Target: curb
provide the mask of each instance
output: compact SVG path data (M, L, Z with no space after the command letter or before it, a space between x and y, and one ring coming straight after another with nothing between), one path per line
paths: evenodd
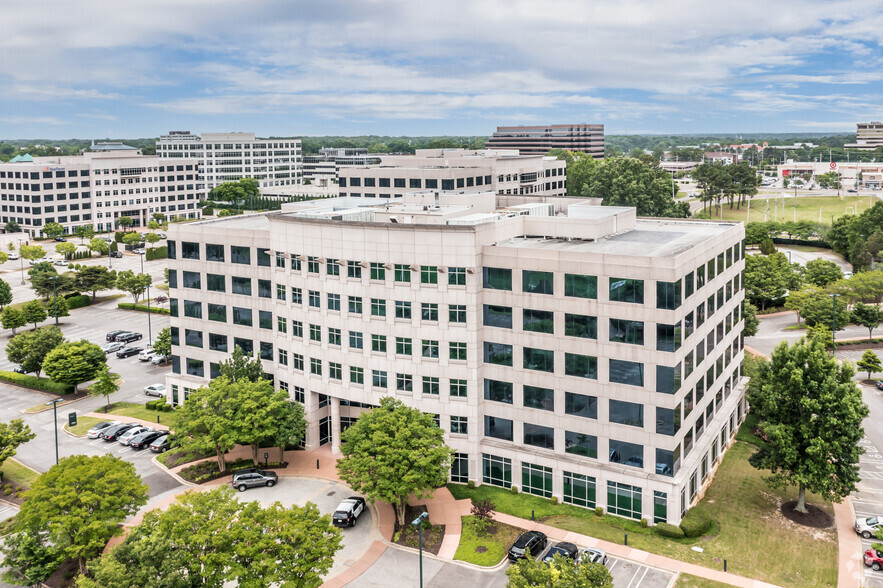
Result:
M203 487L203 485L194 484L185 480L177 474L173 472L168 468L159 462L158 463L157 457L159 456L154 456L151 460L152 464L153 463L163 471L172 477L182 485L187 486L192 488L197 487Z

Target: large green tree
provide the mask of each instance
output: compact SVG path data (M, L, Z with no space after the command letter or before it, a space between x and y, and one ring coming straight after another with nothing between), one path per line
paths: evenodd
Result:
M117 219L116 222L117 226L121 228L126 231L135 223L131 217L123 216Z
M28 260L32 260L41 259L46 256L46 252L41 246L31 245L22 245L20 248L20 253L21 257Z
M590 154L583 152L558 149L553 149L548 154L566 162L567 186L568 194L573 196L590 197L590 187L593 177L599 166L599 162Z
M12 303L13 299L13 296L10 285L4 280L0 279L0 311L6 306Z
M868 349L864 353L860 359L856 364L857 368L862 371L867 371L869 380L871 377L872 373L883 371L883 366L881 366L881 360L872 350Z
M60 547L52 544L47 531L40 529L18 527L15 532L5 537L2 548L4 569L2 579L6 582L16 585L39 586L53 574L64 559L64 555Z
M68 242L62 242L64 243L59 243L55 246L56 252L63 255L65 259L71 259L71 256L77 251L77 247L74 243Z
M116 287L132 295L136 304L147 288L152 282L152 278L149 274L143 273L136 274L129 270L117 272Z
M757 334L759 327L759 320L757 317L757 310L755 306L749 302L746 302L744 306L744 317L743 336L747 337L751 337Z
M260 445L279 440L296 441L301 439L291 439L291 434L284 431L305 432L306 424L301 411L301 422L290 422L297 417L296 411L299 406L292 403L287 392L274 390L273 384L268 380L261 378L255 382L247 379L236 380L235 384L242 384L235 409L237 414L233 417L233 424L240 430L237 443L251 446L254 463L258 463ZM280 454L284 451L284 443L280 443Z
M106 401L106 406L105 413L109 408L109 397L119 390L118 376L111 373L106 365L98 372L92 385L89 389L90 396L104 397Z
M24 503L18 516L18 524L25 528L46 529L50 542L60 548L65 556L78 561L80 572L85 573L87 560L98 555L112 536L122 533L121 523L147 502L148 489L137 474L134 465L110 455L94 456L75 455L61 460L38 478Z
M34 291L45 300L54 295L63 295L74 292L76 288L73 275L69 273L59 274L52 264L45 262L36 263L28 272L31 280L31 286Z
M747 255L745 261L744 287L747 299L764 311L768 304L784 297L788 290L799 289L800 277L782 252L777 252L769 255Z
M81 244L87 239L91 239L95 234L94 229L89 225L80 225L74 229L74 234L81 239Z
M177 411L176 445L183 450L202 453L209 452L215 453L220 471L226 471L225 453L235 447L240 437L240 428L235 420L238 406L243 402L241 395L248 392L256 383L245 380L234 382L224 375L211 380L208 386L194 390Z
M610 572L603 564L586 562L576 565L570 560L556 554L550 564L529 557L521 559L506 569L507 583L507 588L614 588L613 578Z
M842 330L850 323L850 315L846 303L840 298L833 298L824 292L819 290L806 298L800 311L808 327L814 327L818 325L824 325L831 329L833 319L836 330Z
M670 174L659 168L649 166L638 159L622 157L615 157L603 160L592 177L589 188L591 197L603 199L602 204L609 206L621 206L636 207L638 216L667 217L683 218L689 216L689 204L673 200L673 180Z
M431 416L390 397L380 399L380 406L362 414L356 422L341 434L341 451L344 457L336 462L339 475L352 489L363 494L372 501L383 500L394 506L399 525L405 525L405 509L411 494L420 499L432 496L434 490L446 481L453 452L444 442L444 435Z
M35 438L35 434L31 430L21 419L13 419L8 423L0 422L0 467L9 458L15 455L19 446Z
M65 342L58 346L46 355L43 364L43 368L46 374L55 381L65 383L73 386L76 393L77 386L96 377L106 365L106 356L100 347L85 340L75 342Z
M235 382L244 380L253 382L264 378L264 372L260 360L247 356L239 346L235 346L230 358L221 362L219 366L220 375L225 376L231 381Z
M92 251L97 253L100 255L106 255L109 250L109 243L103 239L99 237L95 237L90 239L88 247Z
M6 346L6 355L10 362L18 364L25 373L33 373L39 377L42 370L43 362L47 354L54 349L64 341L63 333L57 328L53 327L46 327L32 331L24 332L13 337Z
M34 324L34 328L36 331L37 324L45 320L48 315L44 306L39 300L31 300L22 307L22 310L26 323Z
M63 225L57 222L48 222L43 226L42 231L43 234L51 238L58 237L64 234L64 229Z
M233 206L247 208L260 195L259 186L256 180L252 178L243 178L237 181L224 182L211 190L210 197L213 200L233 203Z
M153 347L155 353L163 357L167 357L171 355L171 332L169 327L164 327L156 336Z
M116 284L116 272L102 266L90 265L92 266L81 266L76 273L75 282L78 289L91 292L93 301L95 300L98 291L112 289Z
M48 301L47 301L45 306L49 317L62 317L69 316L69 306L66 298L59 296L54 296Z
M833 262L822 258L816 258L806 263L805 280L809 283L819 287L825 287L830 283L844 278L840 266Z
M869 330L869 342L872 338L873 330L877 328L883 320L883 308L867 305L859 301L854 307L850 315L852 322Z
M765 441L749 460L753 467L771 472L765 479L773 489L796 485L798 489L797 511L806 513L805 494L807 490L838 502L855 490L859 477L859 457L863 451L859 443L864 435L862 422L869 412L853 379L854 371L850 363L841 364L826 352L823 335L814 334L790 346L785 341L776 347L766 368L755 375L760 381L749 391L749 400Z
M11 307L5 307L0 315L0 323L4 329L11 329L14 336L17 329L28 324L25 315L21 310Z

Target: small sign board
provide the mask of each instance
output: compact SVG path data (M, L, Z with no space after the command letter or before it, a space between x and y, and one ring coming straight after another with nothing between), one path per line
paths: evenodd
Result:
M76 412L70 412L68 415L68 423L70 427L73 427L77 425L77 416Z

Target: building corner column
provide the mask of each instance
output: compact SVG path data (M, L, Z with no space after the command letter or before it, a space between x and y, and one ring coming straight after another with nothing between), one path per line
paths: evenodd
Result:
M330 412L331 422L331 433L332 445L331 450L334 455L340 454L340 399L333 396L329 398L331 408Z

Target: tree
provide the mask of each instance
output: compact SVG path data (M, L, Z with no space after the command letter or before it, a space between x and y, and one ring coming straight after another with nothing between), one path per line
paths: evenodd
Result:
M91 239L95 234L94 229L89 225L81 225L76 227L74 231L75 235L81 239L81 244L87 239Z
M98 291L111 289L115 286L117 278L117 273L103 266L81 266L74 278L77 289L84 291L90 291L92 294L92 300L94 301Z
M222 361L219 365L219 371L222 376L225 376L233 382L244 380L253 382L264 378L264 372L261 362L256 358L252 358L246 355L238 345L234 347L233 352L228 360Z
M38 478L21 508L17 521L25 528L46 529L50 543L60 548L65 557L77 559L81 573L86 572L86 560L98 555L111 537L122 533L121 523L147 502L148 488L136 473L134 465L109 455L93 457L76 455L63 458Z
M445 483L453 453L445 444L443 431L436 425L432 417L391 397L385 397L380 399L380 406L360 416L358 420L341 434L341 450L344 457L337 462L338 474L352 489L363 494L372 501L382 500L394 505L399 525L405 525L405 509L412 494L418 498L431 497L434 489Z
M29 245L22 245L20 248L20 253L21 257L28 260L32 260L41 259L46 256L46 252L41 246Z
M239 401L235 407L236 412L233 421L240 430L238 443L251 446L253 461L258 464L258 452L261 444L275 441L280 448L280 455L284 457L284 445L290 441L299 441L306 430L306 423L303 419L302 407L291 402L287 392L274 390L273 384L268 380L261 378L256 381L245 379L236 380L235 384L248 384L248 386L243 386L238 397ZM294 407L301 407L300 420L297 421L297 411ZM301 437L293 438L299 432Z
M47 376L56 381L68 384L74 387L75 393L79 384L86 382L95 378L106 365L106 356L100 347L85 340L63 343L47 354L42 365Z
M152 278L149 274L143 273L135 275L131 270L125 270L117 273L116 285L119 289L129 293L133 296L134 301L137 305L139 299L146 289L152 282Z
M47 354L65 341L62 333L57 327L45 327L17 335L10 340L6 347L6 355L10 362L18 364L25 373L34 373L39 377L42 370L43 362Z
M62 296L53 296L46 304L47 313L49 317L62 317L69 316L69 308L67 299Z
M171 332L169 326L160 330L155 339L154 342L153 348L156 354L163 357L167 357L171 355Z
M32 300L23 305L22 310L26 323L34 324L34 329L36 330L38 324L46 319L48 315L42 303L38 300Z
M771 238L767 237L760 241L759 248L760 253L764 255L769 255L773 253L777 250L774 243Z
M843 279L843 273L839 266L835 263L822 258L816 258L806 263L806 268L805 277L807 282L820 287L826 287L829 283Z
M64 243L59 243L55 246L56 252L63 255L67 259L71 259L71 256L77 251L77 247L74 243L68 242L62 242Z
M127 245L132 246L137 244L141 242L141 236L138 232L127 233L127 234L123 236L123 243Z
M753 411L758 417L758 427L766 441L749 460L753 467L771 471L764 479L772 488L782 488L791 485L798 485L798 499L795 510L806 513L805 494L807 490L838 502L857 488L859 457L863 451L859 444L864 435L862 420L869 412L862 399L861 391L852 380L854 370L848 363L841 364L826 352L824 340L816 333L790 346L784 341L774 350L767 368L759 377L761 382L748 396Z
M116 222L117 226L124 229L126 232L133 224L133 220L131 217L124 216L117 218Z
M161 240L160 236L158 234L150 232L145 234L144 237L145 241L153 247L156 243Z
M690 215L688 203L674 201L673 180L667 172L657 167L651 167L636 158L614 157L602 161L593 175L589 187L589 196L603 199L601 204L609 206L632 206L637 208L637 215L644 216L684 218Z
M567 180L569 195L589 197L591 181L598 168L599 162L590 154L583 152L558 149L553 149L548 154L566 162Z
M768 304L784 297L795 278L794 271L784 254L778 252L771 255L747 255L745 261L744 287L747 299L764 310Z
M160 227L160 223L156 220L149 220L147 224L147 228L151 231L155 231L159 229Z
M786 309L794 311L796 313L798 325L800 324L802 314L801 314L806 302L810 297L818 295L823 292L817 287L813 286L807 286L799 290L793 290L789 292L784 305Z
M749 302L746 302L744 306L744 316L743 336L747 337L751 337L757 334L759 327L759 320L756 314L757 310L755 306Z
M871 378L871 374L878 372L883 371L883 366L880 359L872 350L868 349L864 353L860 360L856 364L859 370L867 372L869 381Z
M4 280L0 279L0 311L6 306L12 303L13 297L10 285Z
M44 225L42 229L42 233L48 237L52 238L59 237L64 234L64 226L57 222L49 222Z
M15 220L9 220L4 226L4 233L17 233L21 231L20 226Z
M100 255L104 255L108 253L109 245L103 238L95 237L90 240L88 247L90 251L96 252Z
M9 260L9 257L7 253L0 251L0 265L1 265L5 263Z
M130 588L153 586L157 588L181 588L193 586L216 588L233 584L248 588L274 585L317 588L333 564L333 556L341 547L341 532L331 526L330 515L322 515L314 504L284 508L278 502L263 508L258 501L240 502L227 486L206 491L186 493L166 510L154 510L147 513L141 524L134 528L125 541L99 560L90 561L89 571L93 578L81 576L76 583L79 588L101 588L107 586Z
M6 569L2 574L2 579L6 582L17 585L39 586L54 573L65 557L59 547L51 544L49 540L49 534L45 530L24 528L19 528L13 534L6 536L2 549L4 565Z
M549 565L530 557L521 559L516 563L508 567L505 573L508 578L507 588L614 588L613 579L611 573L603 564L586 562L576 565L571 561L557 554Z
M869 329L869 341L871 341L873 330L877 328L883 320L883 309L873 306L866 305L859 301L854 307L851 314L852 322Z
M119 390L119 386L116 375L110 373L106 365L102 367L89 390L90 395L97 396L103 396L106 400L106 413L109 408L109 397Z
M835 330L842 330L850 323L850 314L847 308L846 302L839 298L833 298L821 291L819 291L807 297L800 312L808 327L814 327L820 324L831 328L832 318L835 324Z
M11 329L14 337L17 329L26 325L27 321L22 311L12 307L6 307L0 315L0 322L4 329Z
M0 422L0 467L8 459L16 454L18 447L36 437L27 424L20 419L13 419L8 423Z
M46 300L51 296L57 294L62 295L75 291L75 287L73 275L68 273L63 274L59 274L52 264L45 262L38 262L28 272L30 279L32 288L36 294Z
M235 421L236 407L241 404L240 394L244 391L249 391L255 383L246 381L233 382L227 377L223 375L210 381L208 386L197 389L192 393L177 411L176 443L182 450L203 453L211 451L216 454L219 470L226 471L225 453L237 445L240 435L239 425Z

